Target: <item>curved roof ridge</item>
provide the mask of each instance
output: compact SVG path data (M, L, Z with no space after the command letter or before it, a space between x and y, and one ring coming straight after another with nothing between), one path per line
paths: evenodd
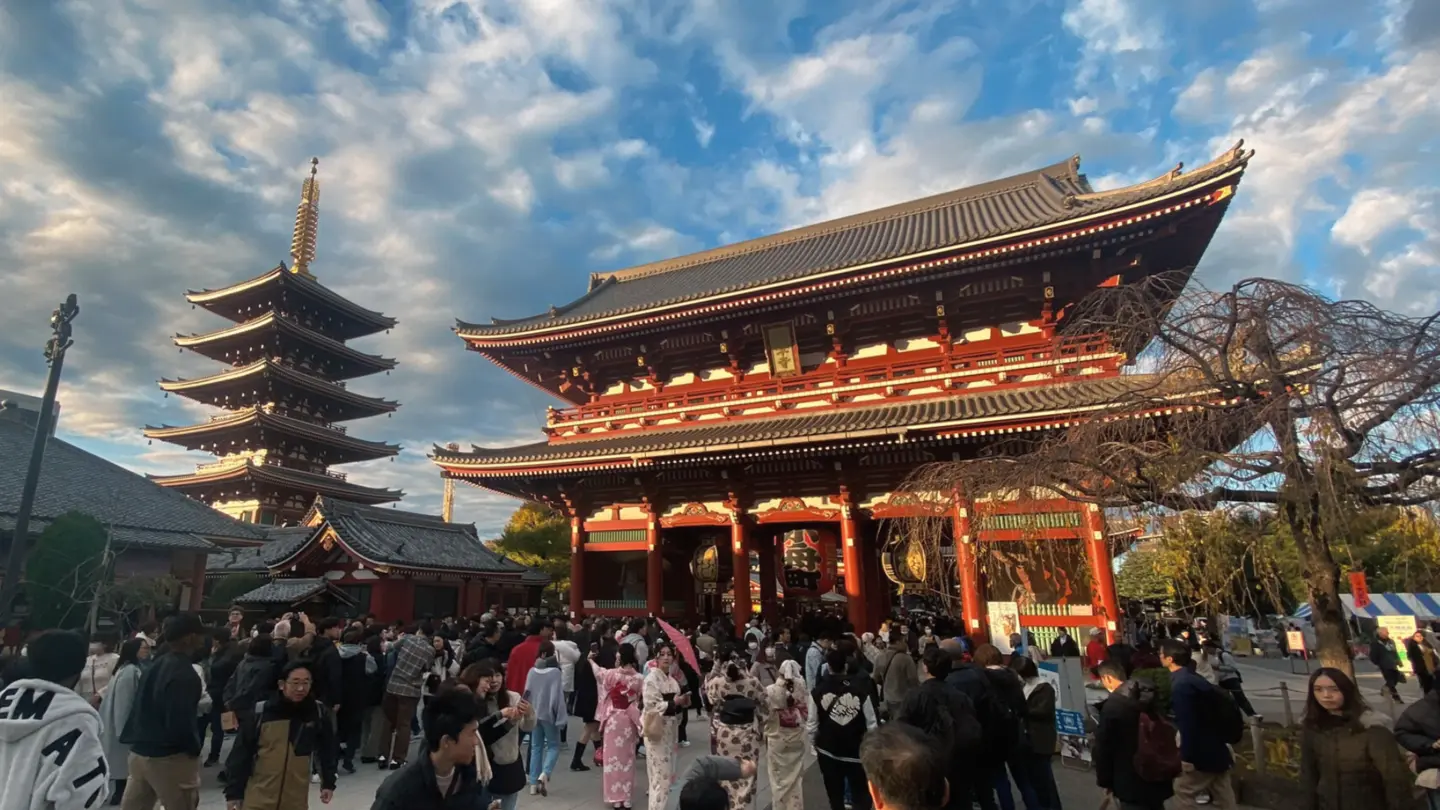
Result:
M1253 156L1254 150L1243 150L1244 140L1240 139L1235 145L1206 163L1186 173L1183 162L1178 163L1171 170L1152 179L1113 189L1070 195L1066 201L1067 207L1079 203L1100 201L1166 185L1246 162Z
M664 273L719 259L733 257L830 234L861 226L881 223L963 202L995 196L1045 180L1053 188L1054 175L1059 175L1080 184L1076 170L1080 157L1075 156L1049 166L884 207L824 221L741 242L610 272L592 273L592 278L609 278L619 283Z

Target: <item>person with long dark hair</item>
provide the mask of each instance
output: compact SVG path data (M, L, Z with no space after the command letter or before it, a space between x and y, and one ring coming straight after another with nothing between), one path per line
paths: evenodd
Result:
M128 759L131 748L120 741L120 734L133 707L142 672L142 663L149 658L150 646L145 639L137 637L126 640L120 647L118 659L100 704L99 711L102 723L101 743L110 770L109 777L114 781L114 788L111 792L110 805L120 805L128 778Z
M520 731L532 731L536 723L533 710L518 694L506 689L503 675L492 661L484 661L474 665L462 674L461 682L470 685L483 702L478 732L487 752L490 775L487 787L490 797L499 801L502 810L514 810L520 794L526 783L526 774L520 748Z
M1370 713L1353 680L1339 669L1323 667L1311 675L1302 726L1300 784L1302 792L1302 810L1357 810L1375 808L1402 810L1413 806L1413 776L1401 755L1395 738L1378 716Z
M587 744L594 742L599 751L599 725L596 719L599 705L598 682L593 668L583 661L574 668L574 700L571 714L580 719L583 724L583 729L580 739L575 745L569 769L574 772L585 772L591 769L582 762ZM587 655L598 655L599 643L590 642Z
M648 806L654 808L666 808L675 775L675 759L678 749L678 717L690 703L690 696L683 691L681 681L684 677L676 663L678 657L673 646L668 641L655 643L651 660L648 665L643 686L643 725L646 732L648 797Z

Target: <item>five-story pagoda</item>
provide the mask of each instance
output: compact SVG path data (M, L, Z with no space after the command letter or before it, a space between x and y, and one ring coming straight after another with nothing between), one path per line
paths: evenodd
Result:
M154 478L239 519L264 524L294 523L303 517L318 494L362 504L378 504L400 500L402 492L353 484L330 466L397 455L400 446L353 437L338 423L394 411L399 403L349 391L346 381L394 368L397 361L351 349L345 342L390 329L396 320L359 306L321 285L309 271L315 255L319 197L316 158L302 188L291 249L292 266L281 264L263 275L222 289L187 292L187 300L236 324L207 334L175 336L176 345L230 366L220 373L197 379L161 380L163 390L227 411L197 425L146 427L145 436L216 455L216 462L199 465L194 473Z

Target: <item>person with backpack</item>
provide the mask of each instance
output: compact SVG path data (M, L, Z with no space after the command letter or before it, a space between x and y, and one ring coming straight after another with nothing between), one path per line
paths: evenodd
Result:
M1243 679L1233 654L1223 648L1216 639L1208 638L1202 643L1202 655L1210 660L1219 686L1228 692L1240 710L1249 717L1260 718L1245 694L1243 687Z
M919 685L908 694L893 720L916 727L940 742L946 753L949 766L947 772L951 798L946 806L958 810L972 810L975 787L971 765L983 747L983 731L970 699L944 681L952 667L950 655L937 647L932 647L922 654Z
M972 766L968 770L972 773L974 798L983 810L998 810L996 785L1004 783L1004 795L1010 802L1007 808L1014 807L1005 773L1006 762L1010 754L1018 749L1021 719L997 693L984 667L976 661L966 661L963 643L949 638L940 647L951 657L952 669L945 679L947 683L970 700L981 727L983 744ZM987 644L974 648L977 654L985 647L994 647Z
M318 760L321 803L329 804L336 786L336 769L338 749L334 720L327 704L312 697L313 678L309 665L302 660L287 665L278 683L279 695L257 705L239 731L226 763L228 778L225 789L228 810L305 810L308 806L311 759Z
M1003 654L992 644L983 644L975 650L974 663L982 667L999 709L995 710L998 715L1003 713L1003 723L1012 730L1005 738L1006 746L998 752L1004 761L992 773L993 786L1002 810L1015 807L1009 783L1013 779L1027 808L1042 807L1036 794L1027 769L1029 748L1028 727L1025 721L1027 707L1023 684L1019 675L1005 665Z
M873 686L849 661L845 651L831 647L826 651L824 664L828 669L811 692L808 708L807 731L817 755L818 764L831 810L846 810L845 796L848 788L852 801L852 810L872 810L865 772L860 759L860 746L867 732L877 726L876 707L872 696Z
M1198 807L1197 797L1204 792L1211 796L1210 807L1216 810L1236 810L1237 804L1230 776L1233 760L1229 746L1243 738L1245 720L1227 692L1212 684L1193 670L1191 649L1184 641L1169 639L1161 645L1161 662L1171 673L1171 704L1180 736L1182 772L1175 780L1174 789L1179 810L1187 810Z
M1107 661L1096 667L1096 675L1110 695L1100 704L1092 754L1097 785L1119 804L1117 810L1164 810L1165 803L1174 793L1171 782L1182 773L1181 758L1174 728L1156 710L1157 689L1144 680L1127 680L1123 666L1117 661Z

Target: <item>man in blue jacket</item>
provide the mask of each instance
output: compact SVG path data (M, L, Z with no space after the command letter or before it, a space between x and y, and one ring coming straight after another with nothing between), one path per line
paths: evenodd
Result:
M1198 808L1198 796L1207 792L1211 798L1210 806L1214 810L1236 810L1237 804L1230 777L1233 760L1230 750L1217 727L1216 699L1230 699L1194 671L1191 650L1184 642L1170 638L1161 645L1161 662L1170 670L1172 679L1171 702L1180 736L1180 745L1183 773L1175 779L1174 788L1177 810Z

